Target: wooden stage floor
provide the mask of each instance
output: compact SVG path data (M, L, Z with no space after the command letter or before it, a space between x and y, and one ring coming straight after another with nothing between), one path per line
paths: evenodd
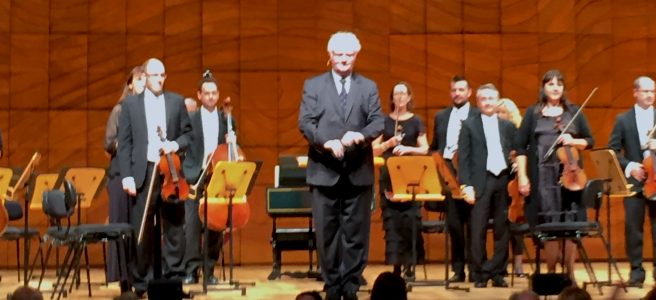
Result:
M269 266L247 266L235 268L235 278L242 281L254 281L256 286L247 288L246 295L242 296L239 291L219 292L211 292L206 295L196 295L193 299L238 299L242 300L259 299L294 299L295 295L302 291L322 289L322 283L311 279L298 279L285 276L280 280L268 281L267 277L271 269ZM507 299L513 292L528 288L528 280L521 278L515 278L515 286L510 288L495 288L475 289L472 284L464 284L471 287L471 292L445 290L444 287L416 287L408 295L408 299ZM103 285L104 277L102 269L94 268L91 273L93 300L111 299L119 294L119 288L117 284ZM5 299L5 295L19 286L16 270L4 269L0 271L2 278L0 284L0 299ZM639 299L645 295L654 284L649 275L644 288L629 288L628 293L620 292L620 299ZM370 265L366 270L364 275L370 284L365 288L370 289L378 273L392 269L388 266L380 265ZM92 299L88 297L85 276L84 276L79 290L74 290L66 299L74 300L81 299ZM427 265L429 279L443 279L444 265ZM594 299L608 299L612 291L612 286L603 288L604 295L600 295L595 288L587 287ZM607 278L606 263L595 263L595 269L600 279ZM588 279L582 265L577 268L576 279L580 283ZM45 279L45 289L49 289L54 281L54 271L50 270ZM306 266L288 265L283 265L283 271L302 271ZM191 285L183 287L187 291L202 291L202 285ZM628 263L620 263L620 269L624 277L628 272ZM417 270L418 279L423 279L423 272L420 265ZM358 294L360 299L369 299L367 292L363 292ZM651 274L650 265L646 263L647 274ZM46 291L44 299L49 299L50 293ZM524 270L530 270L530 266L526 265ZM36 280L29 283L36 285ZM613 274L613 278L617 279L617 275Z

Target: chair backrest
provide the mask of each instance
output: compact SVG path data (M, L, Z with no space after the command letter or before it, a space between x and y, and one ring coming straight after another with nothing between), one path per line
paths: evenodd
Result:
M75 189L69 181L64 181L64 191L58 190L54 190L44 191L42 195L42 207L45 214L52 219L58 219L67 218L73 215L75 211L77 200Z
M588 180L583 190L581 197L582 204L587 208L595 209L596 210L600 209L604 192L604 180L600 179Z

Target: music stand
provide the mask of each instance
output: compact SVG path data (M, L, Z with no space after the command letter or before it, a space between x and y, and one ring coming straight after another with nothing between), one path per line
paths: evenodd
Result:
M247 161L233 162L221 161L216 165L209 181L206 186L204 195L206 203L203 213L204 227L204 237L203 248L204 252L203 275L203 294L208 292L207 282L209 270L207 265L208 245L209 233L207 213L208 201L209 198L223 198L228 200L228 209L227 228L231 235L229 241L229 279L227 288L221 288L211 289L214 291L229 291L240 290L242 295L246 295L246 285L252 286L256 283L250 283L235 281L233 277L234 267L234 235L232 217L233 200L245 197L252 189L260 167L263 162L245 162Z
M106 170L102 168L80 167L78 168L66 168L63 178L60 175L60 179L55 186L60 187L64 179L70 181L76 190L78 199L77 204L77 222L79 226L81 223L81 208L89 209L94 198L100 193L101 189L104 185Z
M391 201L400 202L411 202L414 206L417 201L444 201L445 197L443 194L435 164L435 160L430 156L396 156L388 158L386 163L391 181L393 195ZM457 286L449 286L448 275L448 268L445 268L445 280L426 280L411 282L408 283L409 289L413 286L445 286L446 289L458 289L469 291L469 288L461 288ZM416 218L413 218L412 235L412 253L413 259L412 264L413 271L416 265L417 256L416 249ZM447 243L445 243L445 266L448 265L448 254ZM445 239L448 239L448 231L445 226Z
M24 232L28 233L29 213L28 201L31 199L30 189L28 188L30 180L33 176L33 173L40 160L41 156L39 152L35 152L26 166L18 180L13 187L8 188L7 193L7 198L11 198L14 199L19 193L24 191ZM23 268L24 274L24 286L28 286L28 276L29 254L30 252L28 239L27 237L23 239L24 241L24 264Z
M613 286L618 284L612 284L612 278L611 265L615 266L616 271L618 274L620 281L619 285L623 287L625 291L624 282L621 274L617 268L616 262L612 254L611 225L611 216L610 197L619 197L623 198L632 196L636 193L631 191L632 185L627 183L626 179L618 161L615 152L611 149L594 149L589 153L596 168L598 176L605 181L605 190L607 206L606 212L607 222L607 237L608 241L607 250L611 257L608 261L608 281L596 283L603 286Z

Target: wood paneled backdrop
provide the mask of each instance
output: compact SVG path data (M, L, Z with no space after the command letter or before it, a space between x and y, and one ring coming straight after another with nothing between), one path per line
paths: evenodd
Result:
M297 116L303 81L309 76L327 70L325 46L329 35L336 30L353 30L364 44L355 68L378 83L385 109L392 84L400 79L412 83L416 113L425 120L432 138L433 113L449 104L449 78L455 73L467 75L473 87L490 81L499 87L502 95L514 99L523 108L536 101L540 78L547 69L558 68L566 75L567 93L578 104L595 85L600 89L585 111L599 146L605 146L616 114L632 105L631 82L638 74L656 75L656 19L649 16L656 6L651 0L418 0L360 0L354 1L276 0L249 1L229 0L153 0L145 1L107 0L1 0L0 5L0 123L5 139L5 155L0 161L1 166L24 166L35 149L44 155L39 172L56 172L63 166L107 166L102 146L106 118L118 98L128 70L150 57L162 57L169 75L166 88L192 97L203 69L211 68L220 81L221 97L231 96L236 106L240 142L248 158L265 161L257 185L249 200L253 213L249 225L237 234L237 262L270 264L270 220L264 211L265 189L273 184L273 168L280 153L305 153L305 142L297 128ZM613 200L613 251L624 258L622 201ZM380 214L377 210L371 228L371 260L377 262L384 260L384 244ZM107 215L107 197L104 191L91 208L82 213L86 222L104 222ZM429 237L426 244L430 259L441 258L443 238ZM15 252L13 244L1 242L0 265L14 264ZM45 228L41 211L31 213L33 224ZM602 258L600 243L591 242L593 257ZM305 255L284 255L283 261L306 261ZM100 251L95 250L94 261L100 263ZM645 255L651 258L651 247L646 247Z

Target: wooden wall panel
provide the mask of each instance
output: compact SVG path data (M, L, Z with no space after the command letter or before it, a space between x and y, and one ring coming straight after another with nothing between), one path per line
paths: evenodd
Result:
M500 0L465 0L463 3L463 7L464 33L498 33L500 30Z
M473 88L488 81L498 86L502 95L515 100L522 109L536 101L541 77L548 69L559 69L565 74L567 93L574 103L580 103L594 86L601 88L585 111L599 148L606 145L615 116L633 105L632 82L638 75L656 76L656 29L656 20L649 14L656 9L656 1L591 0L479 0L453 1L349 0L323 1L266 0L262 1L218 0L156 0L152 1L102 0L0 0L0 125L6 145L0 166L24 166L36 149L43 154L40 172L56 172L62 166L106 166L108 160L102 148L106 118L119 96L128 71L153 56L164 60L168 75L166 88L186 96L196 97L197 83L204 68L210 68L219 80L220 98L232 97L240 142L249 159L262 160L264 164L252 196L252 219L248 226L235 235L238 263L269 263L270 251L249 251L249 249L269 249L270 220L264 211L264 190L273 183L273 168L279 154L305 154L307 145L298 129L298 113L304 80L327 70L326 43L330 35L339 29L356 32L363 46L355 69L378 83L383 112L389 112L389 92L395 82L408 81L414 87L415 112L426 124L431 139L434 113L449 105L449 79L456 74L466 74ZM384 261L383 233L379 208L372 217L370 258L374 262ZM613 253L624 258L622 202L613 201ZM103 192L83 217L88 221L103 222L107 213L107 195ZM444 238L437 236L425 237L429 260L441 259ZM13 246L0 242L0 266L14 261ZM285 261L306 262L306 256L284 255ZM100 263L99 249L92 251L92 261ZM46 225L43 217L35 217L35 224ZM593 243L591 253L598 253L601 246Z
M428 33L461 33L463 30L463 3L460 1L438 0L428 0L426 3L426 29Z
M501 32L506 33L538 33L537 0L501 0L500 6L501 22Z

